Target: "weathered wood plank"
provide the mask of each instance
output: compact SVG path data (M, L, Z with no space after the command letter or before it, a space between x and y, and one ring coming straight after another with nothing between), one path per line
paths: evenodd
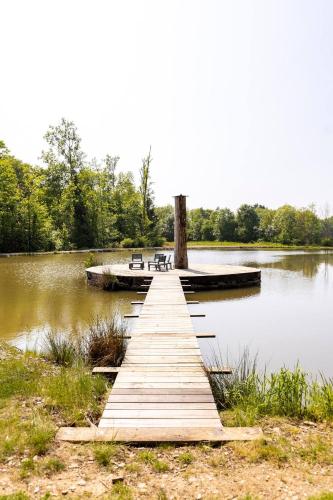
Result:
M201 394L196 393L194 394L185 394L182 392L178 394L151 394L153 393L138 394L137 392L129 394L122 394L116 393L115 394L113 390L108 399L108 403L155 403L179 403L183 404L194 403L214 403L214 407L215 405L213 397L211 393Z
M118 374L117 382L126 382L128 381L137 382L141 381L150 382L207 382L207 377L203 374L185 374L181 373L177 374L171 374L163 373L160 374L156 372L150 374L146 374L135 372L123 372L122 374ZM102 371L101 373L106 373Z
M136 382L132 381L128 381L120 382L117 379L114 385L114 390L117 389L183 389L181 388L195 390L199 388L210 388L209 381L201 382L162 382L140 381Z
M189 418L173 419L158 419L154 418L130 419L120 418L106 419L102 418L99 424L99 428L108 427L112 428L123 427L149 428L158 427L164 428L177 427L197 427L216 428L220 428L221 424L220 420L216 418L209 418L193 419Z
M170 395L211 395L211 391L210 387L204 388L134 388L121 388L113 387L112 394L119 395L141 395L165 395L163 396Z
M178 356L187 356L196 355L200 356L200 348L182 348L177 346L176 348L169 348L167 347L163 348L159 347L155 347L154 350L150 349L150 350L142 348L130 347L126 350L126 356L158 356L163 355L163 356L167 355Z
M105 442L144 442L168 442L172 441L176 442L205 441L221 441L223 436L223 429L197 427L193 427L189 429L176 427L172 428L165 427L155 428L101 428L96 429L92 428L82 428L64 427L59 429L56 438L58 440L76 442L98 441Z
M128 365L119 367L119 373L136 373L134 372L145 374L154 373L162 375L167 371L167 376L177 376L178 373L185 374L199 374L201 375L204 369L203 369L202 365L192 365L194 366L188 364L184 365L173 366L167 365L155 365L153 364L145 366L139 365L132 365Z
M217 409L188 409L184 408L170 409L165 409L161 408L157 409L127 409L113 409L105 409L102 416L102 419L199 419L203 418L207 419L214 418L218 418Z
M116 374L119 373L119 367L94 367L92 371L93 374L100 373L112 374Z
M115 429L105 428L77 427L61 427L56 436L57 440L76 442L101 441L102 442L148 442L152 441L161 442L165 441L184 442L216 441L221 442L225 441L246 440L255 440L263 437L262 431L259 427L247 428L242 427L236 428L228 428L224 427L219 429L215 428L194 427L188 428L141 428L121 428Z
M124 363L146 364L149 363L174 363L172 364L180 363L184 363L188 362L191 363L196 362L200 363L201 361L200 356L184 355L181 356L176 354L172 356L157 355L149 355L147 352L147 355L143 356L125 355Z
M216 407L215 403L211 402L149 402L112 402L105 405L105 410L127 410L125 409L134 410L156 410L160 409L167 410L180 410L184 409L189 410L212 410L216 411Z

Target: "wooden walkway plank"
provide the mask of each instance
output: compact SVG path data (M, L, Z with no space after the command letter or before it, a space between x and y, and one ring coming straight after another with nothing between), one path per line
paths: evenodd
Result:
M163 435L175 427L192 428L204 428L222 432L222 425L213 398L207 375L204 369L199 346L192 322L182 285L178 277L162 275L156 277L148 284L146 297L134 326L124 359L113 387L98 428L127 429L131 428L150 429L163 428Z
M151 282L146 284L147 291L138 293L146 296L144 302L135 301L131 303L142 305L140 313L125 315L129 317L137 317L130 338L122 365L116 368L108 367L96 367L93 372L118 373L107 400L102 417L97 428L61 428L58 433L58 439L73 441L121 441L128 442L173 441L181 442L194 441L222 441L232 439L254 439L261 436L260 430L244 428L227 429L222 426L202 359L197 338L214 338L214 334L194 332L191 316L203 316L199 314L190 314L185 294L194 292L183 290L187 286L180 282L179 276L165 273L153 276Z

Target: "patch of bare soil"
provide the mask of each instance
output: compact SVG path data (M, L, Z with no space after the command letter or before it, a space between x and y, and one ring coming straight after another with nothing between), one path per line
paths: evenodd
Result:
M126 499L149 498L163 500L170 499L290 499L294 500L307 498L325 491L333 493L333 428L323 424L297 423L282 419L267 419L261 423L266 436L265 440L245 443L231 443L215 446L201 444L185 446L163 445L151 447L98 444L87 444L55 443L45 456L36 456L29 460L13 456L0 465L0 496L24 491L30 498L80 498L84 497L126 500Z

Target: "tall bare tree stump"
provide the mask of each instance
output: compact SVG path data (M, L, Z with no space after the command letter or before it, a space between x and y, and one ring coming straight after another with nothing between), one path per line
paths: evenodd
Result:
M174 233L175 244L174 259L175 269L187 269L188 267L187 245L186 222L186 196L182 195L177 195L179 196L175 196L175 210Z

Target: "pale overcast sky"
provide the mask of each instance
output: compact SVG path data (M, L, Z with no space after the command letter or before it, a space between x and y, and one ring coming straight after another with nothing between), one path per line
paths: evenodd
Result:
M120 155L120 170L131 170L137 175L143 157L151 144L153 159L152 172L157 204L172 203L172 194L189 194L188 205L209 207L228 206L234 209L241 203L261 203L273 207L288 203L303 207L313 202L320 208L326 203L333 207L333 0L133 0L0 0L1 93L0 116L0 136L16 156L26 161L36 163L44 144L42 138L49 124L56 124L62 116L75 122L83 140L83 147L88 156L102 158L108 153Z

